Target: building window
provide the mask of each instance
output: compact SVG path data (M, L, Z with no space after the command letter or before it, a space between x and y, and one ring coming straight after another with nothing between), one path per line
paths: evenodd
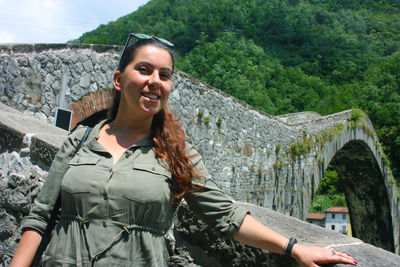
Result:
M342 232L343 234L347 234L347 227L344 225L342 225Z
M331 225L331 230L335 230L335 225Z
M335 215L336 214L332 213L332 219L335 219Z
M346 220L346 214L343 214L343 218L342 216L343 220Z

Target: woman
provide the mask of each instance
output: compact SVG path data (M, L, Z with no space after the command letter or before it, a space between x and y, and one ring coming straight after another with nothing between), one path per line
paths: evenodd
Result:
M226 238L233 238L243 243L277 253L290 255L304 266L317 266L321 264L338 262L356 265L356 259L334 250L296 244L295 238L287 239L256 221L245 209L237 205L224 195L210 178L199 154L185 142L184 132L166 107L172 84L174 68L173 44L161 38L139 34L131 34L122 53L118 69L114 75L115 98L109 119L102 122L94 127L83 147L75 155L75 149L85 129L79 128L71 134L62 146L53 163L45 183L29 214L22 223L23 235L10 266L29 266L39 244L51 210L61 188L62 205L60 218L44 256L44 266L167 266L168 258L164 236L172 223L173 215L182 197L193 210L201 215ZM128 44L132 36L137 39L133 44Z

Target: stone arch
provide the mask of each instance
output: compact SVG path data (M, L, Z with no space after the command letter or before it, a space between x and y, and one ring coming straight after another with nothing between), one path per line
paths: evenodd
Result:
M395 186L390 186L392 176L381 156L381 151L379 150L375 141L377 137L361 127L359 128L348 128L335 140L329 142L323 150L325 164L324 168L325 170L330 162L334 165L344 186L346 200L349 208L353 236L361 239L366 242L393 252L397 250L398 242L396 238L399 234L398 209L398 202L396 194Z
M73 129L79 124L85 121L91 126L92 122L88 121L97 121L105 118L107 109L111 106L112 102L113 94L113 89L108 89L106 90L100 90L85 96L80 99L69 106L69 109L73 111L73 114L71 124L71 129Z
M359 140L355 140L349 142L338 151L332 160L332 163L335 167L344 186L345 194L348 204L350 215L353 235L360 238L364 241L385 249L394 252L393 227L391 217L391 210L388 199L388 195L383 176L375 157L366 143Z

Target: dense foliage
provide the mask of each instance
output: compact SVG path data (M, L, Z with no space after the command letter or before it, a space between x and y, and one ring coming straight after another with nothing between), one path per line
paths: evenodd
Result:
M386 153L391 161L391 166L399 183L400 170L400 2L396 0L235 0L152 0L136 11L106 25L99 26L96 30L86 33L75 42L111 44L124 44L125 39L130 32L140 32L151 33L168 39L174 43L180 56L177 64L178 68L272 115L308 110L312 110L324 115L352 108L359 108L365 111L373 123Z
M336 171L332 165L329 165L325 173L324 177L321 181L315 196L311 207L310 212L323 213L328 209L335 206L342 207L347 206L347 205L344 193L344 189L341 183L338 175Z

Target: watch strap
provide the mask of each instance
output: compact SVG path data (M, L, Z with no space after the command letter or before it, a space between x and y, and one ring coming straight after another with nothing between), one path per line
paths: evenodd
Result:
M291 254L293 247L297 242L298 241L294 238L290 238L285 250L285 255L291 256Z

